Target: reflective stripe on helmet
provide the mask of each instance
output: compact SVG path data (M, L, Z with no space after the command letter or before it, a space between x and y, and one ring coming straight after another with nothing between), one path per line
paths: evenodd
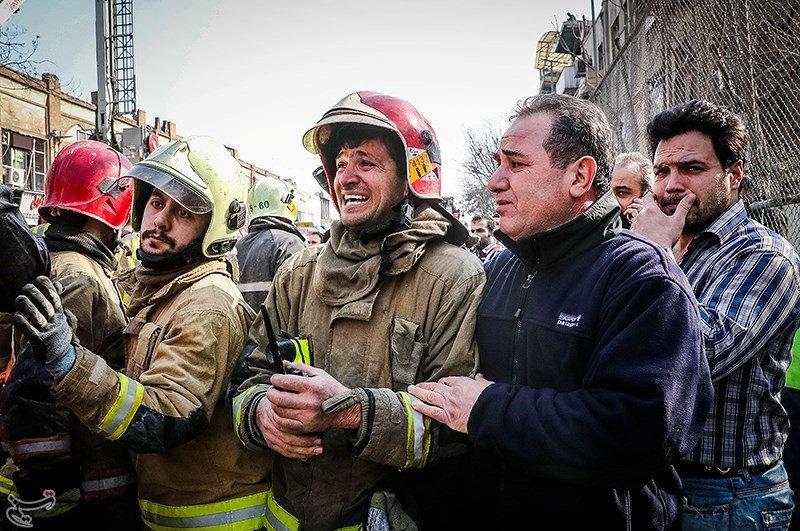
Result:
M248 531L262 529L264 525L265 510L268 495L266 491L255 494L212 503L184 506L170 506L144 500L140 500L139 504L145 524L151 528L165 531L202 528L204 530L215 530Z
M121 373L117 373L120 385L118 395L108 412L99 425L99 430L107 437L112 440L120 438L130 424L136 411L142 402L144 395L144 386L138 382L129 378Z

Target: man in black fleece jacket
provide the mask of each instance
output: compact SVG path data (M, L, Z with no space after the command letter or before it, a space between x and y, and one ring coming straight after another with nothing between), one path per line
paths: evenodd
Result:
M564 528L671 529L679 527L680 483L671 464L695 445L708 412L712 390L694 297L684 276L668 252L627 231L621 231L618 206L608 187L612 161L611 132L603 113L591 103L561 94L532 97L521 103L495 157L499 164L489 183L501 218L498 238L508 248L486 265L487 284L479 311L477 337L483 374L475 378L453 377L408 388L419 400L414 409L469 435L476 447L472 466L466 468L464 500L471 524L505 529L555 523Z

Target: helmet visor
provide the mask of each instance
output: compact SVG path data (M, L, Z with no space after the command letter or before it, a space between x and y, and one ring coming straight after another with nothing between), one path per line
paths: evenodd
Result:
M307 151L313 154L319 154L321 150L321 146L325 143L330 135L332 126L338 124L354 123L374 126L395 131L398 131L388 120L356 110L350 109L335 109L330 111L313 127L306 132L303 137L303 144Z
M190 187L186 182L165 171L160 170L148 165L136 164L124 175L146 183L161 191L192 213L201 215L212 211L213 205L209 198Z

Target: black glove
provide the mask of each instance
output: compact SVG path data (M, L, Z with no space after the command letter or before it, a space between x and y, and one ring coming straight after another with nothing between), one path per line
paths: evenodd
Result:
M60 380L71 368L75 361L75 351L71 344L73 333L62 307L60 295L63 289L58 281L54 284L47 276L38 276L34 283L24 286L22 293L15 301L17 312L14 317L14 324L18 326L29 340L37 356L44 360L45 365L56 381Z

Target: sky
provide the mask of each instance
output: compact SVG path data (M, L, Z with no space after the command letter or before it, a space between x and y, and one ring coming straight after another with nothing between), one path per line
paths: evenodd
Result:
M443 194L457 196L465 128L483 127L486 122L504 123L518 100L538 92L538 74L534 67L535 46L541 35L563 23L567 12L590 17L590 0L543 1L539 0L422 0L366 1L288 0L134 0L134 36L137 106L146 111L150 125L156 116L176 123L178 135L208 134L239 150L239 157L284 177L295 179L304 189L315 190L310 174L320 161L302 148L301 137L329 107L351 92L370 89L410 100L432 124L441 144L443 160ZM40 37L37 58L47 60L38 71L56 73L70 93L88 101L96 85L93 0L27 0L9 21Z

